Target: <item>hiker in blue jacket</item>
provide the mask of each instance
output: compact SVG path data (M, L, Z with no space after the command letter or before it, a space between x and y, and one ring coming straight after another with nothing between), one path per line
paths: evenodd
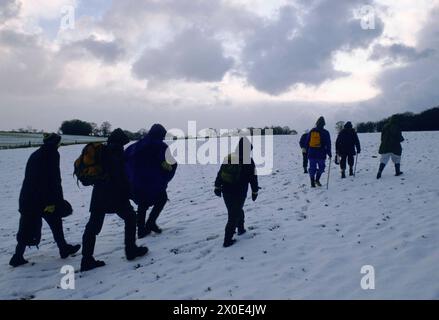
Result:
M310 164L309 171L311 182L311 187L314 188L317 186L321 187L320 179L325 170L326 157L332 158L331 145L331 140L330 135L328 131L323 128L326 124L324 117L320 117L316 123L316 127L312 129L308 135L306 145L308 149L308 157Z
M127 148L125 155L126 171L130 182L131 198L138 206L137 216L138 238L143 238L152 232L159 233L163 231L158 227L156 222L165 205L168 200L167 189L168 184L174 176L177 168L177 164L173 158L167 159L167 155L168 146L164 141L167 131L161 124L154 124L144 138ZM148 219L145 223L147 210L153 206ZM170 158L170 152L168 156Z

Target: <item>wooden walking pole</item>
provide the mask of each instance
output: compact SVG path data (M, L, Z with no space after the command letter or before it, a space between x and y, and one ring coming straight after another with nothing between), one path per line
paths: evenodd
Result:
M357 166L358 160L358 152L356 155L356 158L354 170L354 178L356 175Z
M330 176L332 161L332 157L330 157L329 160L328 174L327 183L327 191L329 188L329 184Z

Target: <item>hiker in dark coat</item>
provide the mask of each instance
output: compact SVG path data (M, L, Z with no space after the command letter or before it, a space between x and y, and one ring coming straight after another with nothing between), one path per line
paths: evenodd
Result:
M299 144L302 151L303 160L303 164L304 172L306 175L308 172L308 156L307 151L308 153L307 141L309 130L306 130L302 136L301 136Z
M177 164L168 151L168 146L164 141L167 131L161 124L154 124L151 128L146 136L138 142L130 146L125 152L125 166L131 189L131 198L138 206L137 217L138 237L143 238L152 232L161 233L162 231L157 225L157 220L165 205L168 200L167 190L168 184L174 176L177 168ZM147 210L153 206L148 219L145 223Z
M395 166L395 176L399 176L403 174L400 169L402 150L401 144L404 140L399 124L398 118L396 116L392 116L387 124L383 127L381 135L381 144L379 150L379 154L381 154L381 157L379 169L377 176L377 179L380 179L383 171L390 158L391 158Z
M252 192L252 200L256 201L259 189L255 164L250 154L253 147L250 142L246 137L242 137L239 142L236 151L227 157L219 170L215 183L215 194L219 197L223 196L228 213L228 221L225 230L224 247L228 247L234 244L236 241L233 237L237 228L239 236L246 232L244 225L245 217L243 209L246 199L248 191L248 185L250 184Z
M127 260L133 260L138 257L143 256L148 252L148 248L144 247L138 247L136 244L136 219L134 210L131 205L129 199L129 183L125 172L123 155L124 147L129 141L125 133L120 129L116 129L110 136L106 147L102 155L102 163L104 170L108 176L106 180L97 182L94 186L92 196L90 208L90 219L86 226L83 238L83 247L82 254L81 271L86 271L106 265L103 261L95 260L93 256L96 239L102 228L106 213L117 213L119 217L123 219L125 223L125 251Z
M307 138L306 145L308 148L308 157L310 164L309 172L311 181L311 187L314 188L317 186L322 186L320 180L321 176L325 171L326 163L326 157L332 158L331 147L331 142L330 135L328 131L323 128L326 124L324 117L320 117L316 123L316 127L311 130Z
M354 175L353 167L354 165L354 155L361 153L361 148L359 139L357 133L353 127L351 122L347 122L342 129L338 135L336 142L336 152L340 159L340 165L342 178L346 178L346 161L349 166L349 175L352 176Z
M51 134L45 134L43 140L44 144L30 156L26 167L25 176L19 198L19 206L20 218L16 250L9 264L14 267L29 263L23 257L26 246L38 246L41 238L42 218L47 222L53 234L54 239L59 249L60 256L64 259L80 250L80 245L71 245L66 242L63 231L62 217L66 215L64 211L72 208L66 208L61 181L60 164L60 156L58 150L61 140L59 135L53 133Z

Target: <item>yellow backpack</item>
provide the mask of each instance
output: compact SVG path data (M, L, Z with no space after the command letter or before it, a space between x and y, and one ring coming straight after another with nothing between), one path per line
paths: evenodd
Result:
M321 146L321 137L320 132L316 131L311 131L310 135L310 139L309 146L311 148L320 148Z

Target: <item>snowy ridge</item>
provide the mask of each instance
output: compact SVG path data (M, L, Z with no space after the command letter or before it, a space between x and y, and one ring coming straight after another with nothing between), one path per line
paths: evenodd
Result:
M80 255L62 261L48 227L44 223L41 250L27 249L25 256L32 264L12 270L7 264L14 250L19 216L17 211L18 197L27 159L33 149L0 151L1 182L0 187L0 238L0 299L278 299L421 299L439 299L439 219L438 212L439 132L404 133L402 177L394 177L393 165L389 163L380 181L375 180L379 134L360 134L362 148L356 178L340 179L339 170L332 164L330 189L311 190L307 175L303 174L297 136L275 137L274 151L275 155L273 175L260 177L261 193L255 204L249 198L245 206L247 234L238 238L236 246L225 249L221 247L227 215L223 201L214 196L212 188L218 166L180 166L168 190L170 200L158 221L165 233L137 241L148 246L151 251L147 257L131 262L125 261L123 245L123 221L114 215L108 215L101 233L97 239L95 257L108 263L104 268L76 275L76 290L62 290L59 285L62 275L58 272L65 263L79 269ZM60 149L65 198L71 202L76 212L64 222L66 238L70 243L80 243L87 220L91 188L78 187L72 176L72 164L83 146L71 146ZM362 265L373 265L376 273L376 290L363 291L360 286Z

